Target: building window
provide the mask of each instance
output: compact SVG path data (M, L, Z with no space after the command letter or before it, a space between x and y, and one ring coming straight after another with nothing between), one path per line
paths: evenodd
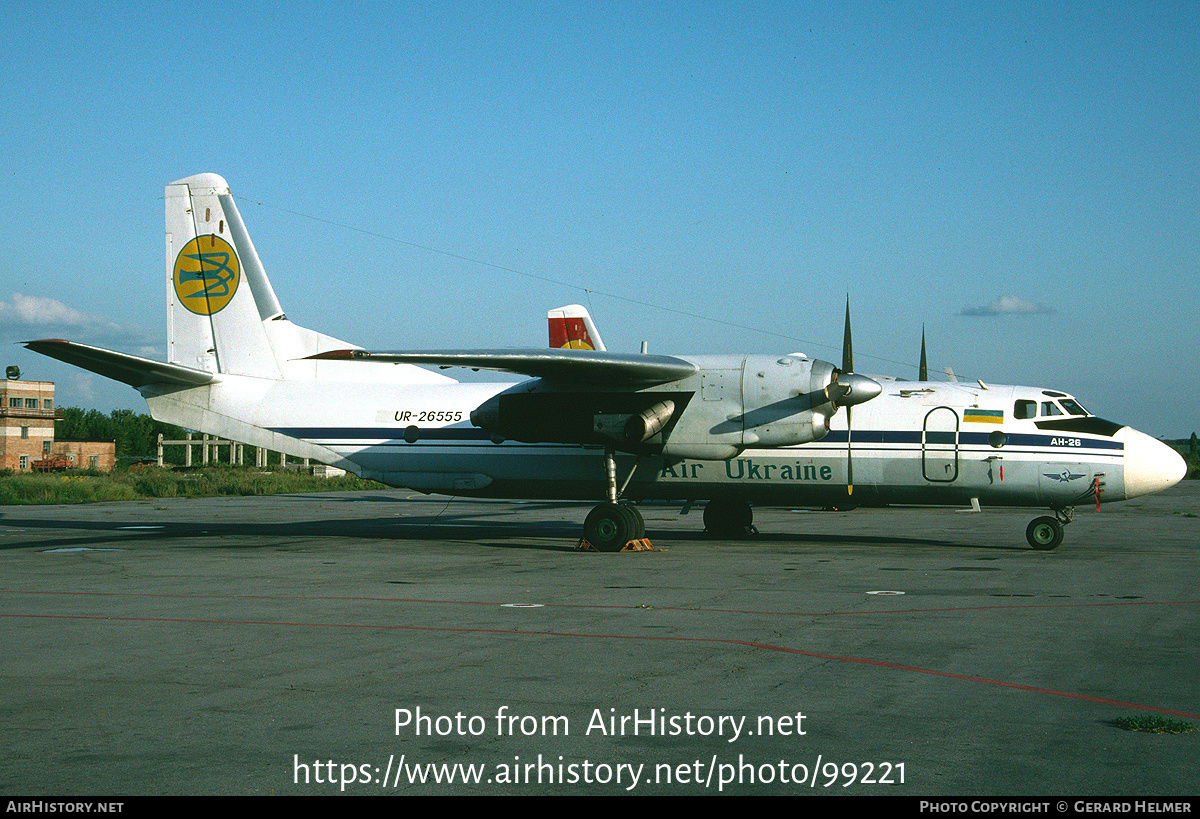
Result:
M10 397L9 402L10 408L21 408L23 404L22 403L22 399L17 397Z
M42 451L43 455L49 455L51 450L52 440L43 440Z
M25 471L29 469L29 455L20 455L19 458L19 467L21 471Z
M20 437L23 439L28 439L29 435L29 426L22 426L20 429Z
M89 455L89 468L92 470L98 470L98 455Z
M26 398L24 402L26 409L38 409L38 399L34 398Z
M43 399L43 407L45 410L49 410L53 409L53 399Z

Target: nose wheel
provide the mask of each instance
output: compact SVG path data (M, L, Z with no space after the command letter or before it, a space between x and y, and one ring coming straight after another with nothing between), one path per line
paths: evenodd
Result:
M1031 521L1026 530L1027 541L1034 550L1053 550L1061 544L1064 538L1064 527L1072 518L1073 508L1063 510L1056 510L1055 516L1042 516Z

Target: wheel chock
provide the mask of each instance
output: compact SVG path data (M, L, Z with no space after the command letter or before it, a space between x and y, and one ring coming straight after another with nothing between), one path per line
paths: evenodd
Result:
M654 548L648 538L643 538L628 541L623 548L617 551L621 552L648 551L654 551ZM588 551L596 552L600 551L584 538L581 538L573 549L577 551Z

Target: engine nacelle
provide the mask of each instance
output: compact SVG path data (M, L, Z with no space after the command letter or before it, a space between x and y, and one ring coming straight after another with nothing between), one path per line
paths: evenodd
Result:
M721 402L726 415L710 429L714 432L735 434L741 447L775 447L795 445L821 440L828 432L827 420L834 411L826 396L827 387L835 378L836 368L828 362L795 355L781 356L745 356L739 374L740 388L735 407L730 412L728 396Z
M647 441L662 431L671 420L675 411L675 402L669 398L658 402L640 413L629 415L620 414L614 415L595 415L594 424L597 433L615 443L630 446L637 446Z
M655 452L660 450L666 435L691 398L688 392L645 391L607 392L581 389L576 385L562 385L543 379L531 379L490 398L470 414L473 424L503 438L527 442L548 442L603 445L630 452Z
M781 447L821 440L827 433L829 419L839 407L867 400L880 392L879 384L862 376L841 373L832 363L796 355L775 356L706 356L686 357L698 370L683 379L645 389L598 388L538 378L523 382L491 398L470 414L472 423L500 437L521 441L602 445L629 452L711 460L731 458L747 447Z

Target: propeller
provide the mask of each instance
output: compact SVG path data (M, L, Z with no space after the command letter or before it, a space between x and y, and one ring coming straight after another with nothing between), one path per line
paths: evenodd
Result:
M853 373L853 353L849 301L847 296L843 348L843 360L841 369L834 371L833 376L826 390L826 395L832 404L835 412L839 407L846 407L847 427L847 481L848 495L853 493L852 426L852 406L869 400L880 394L882 386L871 378Z
M918 380L923 382L928 380L928 374L926 350L925 337L925 329L923 323L922 334L921 349L919 367L919 375Z

